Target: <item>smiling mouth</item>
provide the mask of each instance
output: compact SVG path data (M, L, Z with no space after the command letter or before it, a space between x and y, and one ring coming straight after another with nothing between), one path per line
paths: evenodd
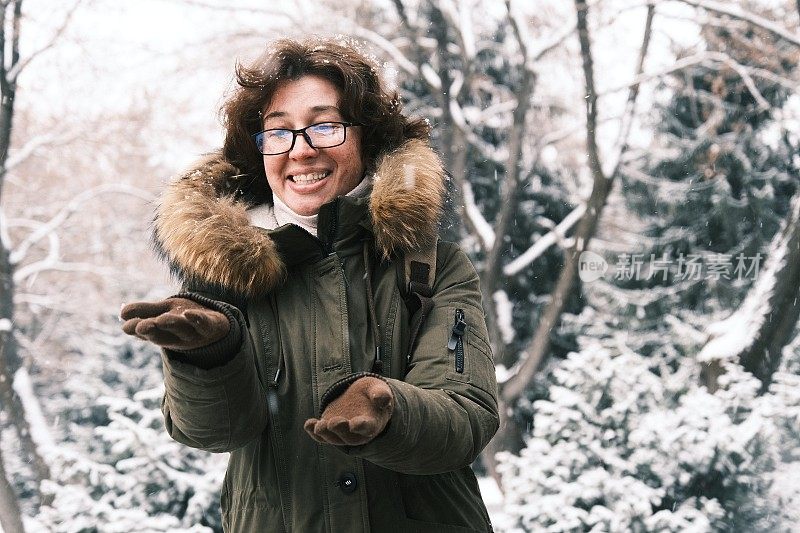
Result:
M299 184L310 184L315 183L324 179L330 175L331 171L323 171L321 172L315 172L311 173L294 175L291 175L287 178L292 181Z

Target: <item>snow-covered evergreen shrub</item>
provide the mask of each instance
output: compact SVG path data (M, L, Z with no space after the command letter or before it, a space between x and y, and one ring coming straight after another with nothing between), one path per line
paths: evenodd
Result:
M786 381L798 376L778 375L775 387L787 389L781 394L756 395L760 383L735 365L729 365L720 380L721 389L712 395L698 385L697 367L689 358L675 371L653 359L629 352L614 354L600 347L572 354L552 371L549 399L534 401L534 428L519 457L506 453L499 456L506 501L505 512L518 523L514 531L643 531L788 531L789 523L779 510L781 504L770 490L786 437L787 416L797 416L798 388L786 387Z
M160 408L163 391L159 353L151 347L122 337L114 332L82 343L86 362L66 383L59 396L47 399L52 409L58 408L62 422L60 440L63 444L51 457L55 480L47 483L43 489L52 496L52 505L41 508L29 529L33 531L117 533L145 532L204 533L221 532L218 494L224 474L226 456L197 451L176 443L166 433Z

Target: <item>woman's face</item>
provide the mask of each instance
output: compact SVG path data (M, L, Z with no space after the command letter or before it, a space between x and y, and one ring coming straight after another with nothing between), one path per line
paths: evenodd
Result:
M274 194L298 215L312 215L318 213L322 205L349 192L361 181L364 171L361 155L360 127L347 127L345 142L339 146L317 149L310 147L302 135L297 136L292 150L284 154L263 156L264 166L268 182ZM344 121L339 108L339 92L332 83L321 77L308 75L294 81L287 81L280 85L264 113L264 129L279 128L300 129L312 124L327 121Z

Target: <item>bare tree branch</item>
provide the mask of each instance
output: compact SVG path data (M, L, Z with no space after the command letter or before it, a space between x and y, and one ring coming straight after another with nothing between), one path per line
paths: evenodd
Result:
M0 117L0 198L2 198L2 192L5 173L5 161L7 156L10 143L13 114L13 109L15 85L8 83L7 74L8 69L14 65L7 65L7 48L6 21L8 5L4 3L0 9Z
M229 14L233 12L250 13L290 18L288 13L272 9L261 7L256 7L237 5L235 3L228 5L221 5L209 2L205 2L201 0L161 0L171 3L176 3L182 6L186 6L200 8L212 11L220 11Z
M567 300L574 289L577 272L578 257L593 236L613 182L613 175L607 178L603 173L596 140L597 112L597 96L595 89L592 52L587 20L588 8L585 0L575 0L578 34L580 44L586 90L585 102L586 108L586 140L589 165L593 179L593 188L587 203L586 213L579 221L575 234L575 246L565 252L565 263L554 289L549 303L544 310L531 341L525 351L527 355L519 367L519 371L504 384L501 391L502 400L508 405L513 405L522 395L531 382L542 362L546 359L550 345L550 334L557 324ZM506 431L519 431L519 428L508 427Z
M11 49L10 68L8 72L9 73L16 67L19 62L20 23L22 6L23 0L16 0L12 3L13 7L11 28L12 26L12 42Z
M607 175L614 176L618 173L620 163L625 152L627 150L630 131L632 124L640 85L637 82L630 87L629 93L617 143L618 147L615 153L616 159ZM643 40L636 69L636 78L643 72L644 65L652 35L652 25L655 9L654 5L649 5L647 11Z
M55 45L61 37L69 25L76 11L83 0L76 0L66 15L64 19L47 44L27 55L24 60L14 62L6 74L9 83L14 84L22 71L34 60L39 56L44 53Z
M505 176L501 183L500 210L495 219L496 233L497 237L488 251L481 279L481 288L486 306L491 341L495 349L495 358L504 362L504 347L497 320L498 314L493 297L501 276L501 260L506 242L504 237L507 235L517 208L523 152L523 140L526 136L526 122L536 81L536 73L529 67L527 46L517 19L513 14L510 0L506 0L507 16L521 55L520 69L523 77L513 93L517 106L512 114L512 124L509 131L507 159L504 164ZM531 166L536 167L536 162Z
M738 5L730 3L723 3L710 0L672 0L679 2L695 7L720 14L729 16L735 19L742 20L759 27L788 42L800 47L800 35L791 32L772 21L745 10Z
M740 75L754 98L761 104L769 105L755 86L752 77L759 77L779 84L793 91L797 91L797 82L780 76L768 70L741 64L723 52L709 51L678 59L671 67L652 73L642 73L636 76L628 83L610 88L598 93L599 98L639 85L644 82L663 77L667 75L696 65L700 65L710 61L726 64Z
M570 22L549 39L539 45L536 50L529 53L529 60L532 64L539 60L549 52L563 44L563 42L573 34L576 28L574 23Z

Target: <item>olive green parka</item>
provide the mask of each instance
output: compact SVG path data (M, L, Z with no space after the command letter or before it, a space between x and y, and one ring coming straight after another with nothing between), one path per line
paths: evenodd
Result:
M364 198L341 197L322 207L318 220L318 239L293 224L265 230L251 225L247 209L253 207L242 192L246 177L220 156L210 156L169 185L157 208L154 236L156 247L183 281L183 295L226 313L232 324L230 335L213 345L189 353L165 352L163 362L166 390L162 408L168 434L188 446L215 452L231 452L221 497L225 532L484 532L493 530L470 465L498 428L495 376L476 271L464 253L454 244L439 242L430 311L422 322L414 299L402 285L404 252L434 243L446 178L437 157L425 142L409 141L377 163L372 191ZM386 430L368 444L352 447L317 444L302 428L306 419L319 416L324 408L349 383L376 368L395 394L395 409Z

